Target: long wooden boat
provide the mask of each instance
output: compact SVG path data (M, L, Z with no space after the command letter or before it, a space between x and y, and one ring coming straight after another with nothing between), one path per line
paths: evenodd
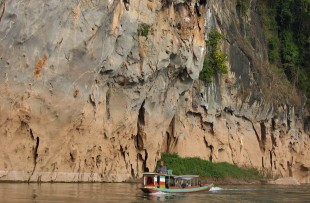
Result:
M168 171L168 174L150 173L144 173L143 176L143 187L140 189L145 193L185 193L202 192L209 191L213 186L213 184L204 184L206 185L201 184L199 180L199 176L195 175L182 175L178 176L176 175L172 175L172 171Z

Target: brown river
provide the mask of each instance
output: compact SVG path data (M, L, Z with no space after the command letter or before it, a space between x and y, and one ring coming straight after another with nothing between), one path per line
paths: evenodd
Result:
M202 193L169 195L165 194L149 195L143 194L140 190L141 184L119 183L47 183L37 184L33 183L29 184L23 183L0 183L0 203L24 203L28 202L49 203L85 202L89 203L110 202L115 202L119 203L124 202L174 202L178 203L211 202L310 202L310 185L292 186L257 185L240 185L236 186L232 185L223 185L214 187L208 192Z

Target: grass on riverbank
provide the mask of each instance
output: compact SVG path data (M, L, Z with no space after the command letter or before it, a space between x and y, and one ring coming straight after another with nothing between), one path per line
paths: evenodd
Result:
M255 179L257 180L262 178L257 169L251 168L241 168L235 165L230 164L225 162L218 163L214 163L198 158L181 158L176 154L170 154L164 153L166 154L162 154L162 161L164 161L167 168L173 170L173 174L178 175L192 174L198 175L202 177L218 178L223 179L227 178L242 179Z

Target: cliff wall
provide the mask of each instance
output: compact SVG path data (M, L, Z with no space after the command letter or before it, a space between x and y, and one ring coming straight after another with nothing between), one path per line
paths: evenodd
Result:
M123 181L138 177L146 170L152 171L162 152L176 152L182 156L197 156L215 162L226 161L241 166L254 167L274 175L295 177L302 182L310 182L309 135L303 120L303 100L292 90L283 85L278 77L269 70L267 52L259 17L256 11L256 1L251 1L251 9L242 13L236 1L155 0L107 1L92 0L66 1L62 2L51 0L47 2L29 1L11 1L1 0L0 5L0 130L0 181L29 181ZM208 33L215 28L226 36L222 48L228 55L229 74L216 76L211 84L206 84L198 79L206 52Z

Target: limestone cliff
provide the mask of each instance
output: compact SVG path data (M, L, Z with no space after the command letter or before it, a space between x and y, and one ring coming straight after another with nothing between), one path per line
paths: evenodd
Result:
M226 161L241 166L255 167L282 176L292 176L303 182L310 182L309 135L304 125L302 102L292 102L285 94L295 94L284 91L278 78L269 71L265 44L259 17L255 11L256 1L251 1L251 9L246 13L240 13L236 1L197 0L116 0L42 1L13 1L0 0L0 159L0 181L123 181L138 177L146 170L152 171L162 152L176 152L183 156L198 156L214 162ZM206 52L206 41L209 31L216 29L225 35L225 42L222 48L228 55L229 74L216 76L210 85L198 80Z

